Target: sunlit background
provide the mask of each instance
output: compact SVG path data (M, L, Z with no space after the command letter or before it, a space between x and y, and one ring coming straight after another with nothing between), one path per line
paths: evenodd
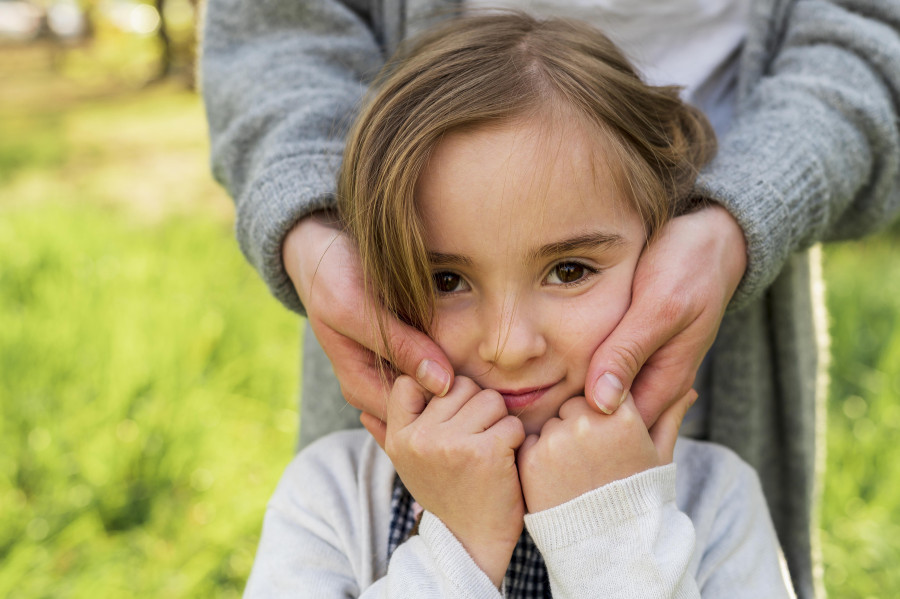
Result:
M188 0L0 1L0 597L238 597L251 567L266 501L293 452L297 432L298 344L299 320L274 301L238 252L232 233L233 206L209 175L205 121L194 81L196 2ZM828 464L821 524L826 583L833 598L900 597L900 225L891 230L860 242L828 246L825 253L833 353L828 411Z

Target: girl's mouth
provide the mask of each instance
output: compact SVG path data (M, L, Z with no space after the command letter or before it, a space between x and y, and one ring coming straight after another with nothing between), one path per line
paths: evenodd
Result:
M527 407L540 399L555 383L547 386L526 388L515 390L496 390L502 395L508 410L520 410Z

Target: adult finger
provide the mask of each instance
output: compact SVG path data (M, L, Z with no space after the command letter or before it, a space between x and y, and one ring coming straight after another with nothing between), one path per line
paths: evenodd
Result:
M363 411L360 415L360 420L362 424L375 440L382 449L384 449L387 431L386 424L381 420Z
M621 322L595 353L586 380L586 393L599 410L607 412L615 409L627 390L631 389L645 423L650 426L664 409L671 405L687 391L702 358L714 339L726 307L744 272L746 264L746 244L740 227L725 209L714 205L670 220L662 229L652 244L645 249L638 262L632 287L632 303Z
M647 426L651 426L662 412L677 401L692 388L700 365L713 340L715 332L715 322L701 318L691 323L688 328L674 337L652 355L644 365L633 382L631 392L636 399L638 409ZM704 336L703 330L711 331L708 336Z
M654 352L680 330L680 323L661 317L662 307L658 299L646 299L642 301L636 297L620 322L594 353L587 373L585 394L597 409L606 414L611 414L621 405L641 367Z
M334 308L333 314L322 314L321 309L314 317L310 314L310 322L316 336L335 368L335 373L344 386L350 388L354 386L340 379L342 374L355 372L338 358L346 358L351 347L361 356L368 352L366 359L378 367L379 358L389 358L394 369L415 378L423 387L435 395L444 396L453 382L452 367L440 347L424 333L402 322L392 315L381 312L381 307L368 310ZM380 320L385 329L383 335L379 326L373 323Z
M433 340L420 331L402 322L392 315L383 317L385 328L385 339L391 351L378 352L383 357L390 356L393 365L397 370L414 378L423 387L436 396L441 397L447 394L453 382L453 369L443 352ZM370 344L372 349L382 346L383 340L379 339Z
M383 420L386 418L386 401L393 383L393 373L382 365L376 355L358 343L327 327L322 328L311 322L315 334L331 364L340 385L342 393L347 402L358 409L371 414Z
M680 428L687 411L696 400L699 395L692 389L662 413L656 422L649 430L650 436L663 463L670 463L673 458L674 448Z

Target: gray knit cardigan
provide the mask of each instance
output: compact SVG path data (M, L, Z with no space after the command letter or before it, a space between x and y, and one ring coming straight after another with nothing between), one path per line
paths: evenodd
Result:
M823 462L824 335L817 241L859 237L888 222L900 206L900 130L900 3L896 0L756 0L741 58L736 118L714 161L701 173L696 192L725 206L742 226L748 243L748 268L722 323L710 360L709 379L702 383L710 402L709 438L733 449L758 470L799 597L816 596L815 508L818 478ZM400 39L428 23L419 17L434 8L452 13L453 0L208 0L205 18L201 75L212 140L212 169L237 203L237 236L242 250L280 301L302 314L302 307L282 264L281 248L285 235L298 220L313 211L332 206L343 136L367 84ZM355 424L353 411L343 409L323 353L307 353L304 362L304 443L325 429Z

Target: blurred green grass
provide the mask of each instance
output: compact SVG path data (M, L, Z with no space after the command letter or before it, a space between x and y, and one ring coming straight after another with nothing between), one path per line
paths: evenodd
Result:
M826 585L832 597L875 598L900 596L900 443L900 322L900 228L896 223L890 231L856 242L828 246L825 253L825 269L831 340L831 378L828 398L827 461L821 523Z
M208 176L204 122L198 97L173 86L137 89L130 78L97 77L77 52L53 75L43 50L2 50L0 78L17 84L0 86L0 572L0 597L226 597L239 595L250 568L267 499L293 451L297 427L298 321L272 299L238 252L231 230L231 204ZM833 355L828 410L828 470L821 510L826 583L832 598L900 597L900 446L896 443L900 410L900 227L892 231L859 242L831 245L825 251Z
M298 420L296 405L299 322L272 299L239 253L231 229L231 204L208 176L204 118L196 95L166 85L145 90L72 86L49 74L41 81L42 55L25 53L2 65L3 74L23 84L0 89L0 338L0 597L239 596L249 572L266 502L295 446Z

